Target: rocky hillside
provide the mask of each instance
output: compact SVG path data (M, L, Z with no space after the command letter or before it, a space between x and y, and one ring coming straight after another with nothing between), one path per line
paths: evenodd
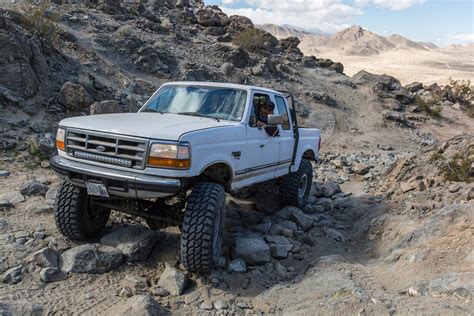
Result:
M235 37L255 27L245 17L227 16L216 6L205 6L201 0L120 1L102 0L56 0L53 4L30 6L3 4L0 13L0 214L0 314L98 314L121 315L194 314L357 314L361 315L408 314L470 314L473 309L473 181L472 96L461 81L448 86L428 85L416 82L404 86L394 77L361 72L351 77L345 76L343 64L304 54L299 50L300 41L294 37L279 40L267 32L259 33L264 42L254 48L241 42L237 46ZM148 229L142 220L114 212L102 237L89 243L77 244L62 237L54 226L52 210L60 182L45 159L54 152L54 136L57 123L62 117L136 110L161 83L172 80L196 80L246 83L293 91L298 101L298 115L303 123L323 129L323 153L313 168L315 174L310 200L302 209L278 206L274 183L253 187L227 199L224 251L226 260L207 277L186 273L179 261L179 227L169 227L156 231Z

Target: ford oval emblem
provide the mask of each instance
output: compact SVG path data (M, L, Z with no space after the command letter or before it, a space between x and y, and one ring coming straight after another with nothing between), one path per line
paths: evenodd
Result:
M96 147L96 150L100 152L103 152L107 149L103 146L100 145Z

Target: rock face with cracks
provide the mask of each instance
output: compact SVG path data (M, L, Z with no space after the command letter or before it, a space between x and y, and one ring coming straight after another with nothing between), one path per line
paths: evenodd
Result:
M123 263L123 254L115 248L98 244L85 244L68 250L60 256L60 270L67 273L71 272L76 273L88 273L99 274L107 272Z
M128 262L132 262L143 261L147 259L153 247L158 239L158 236L156 232L151 230L144 226L140 225L134 225L136 226L131 226L120 228L102 237L100 241L103 245L110 246L116 248L122 252Z

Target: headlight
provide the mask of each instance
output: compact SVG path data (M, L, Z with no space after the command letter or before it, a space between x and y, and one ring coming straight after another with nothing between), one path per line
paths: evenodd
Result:
M174 168L179 169L188 169L190 166L190 154L189 145L185 144L173 144L155 143L151 145L148 160L148 165L154 167Z
M64 151L65 149L65 129L61 128L58 128L56 136L56 146L58 150L60 150Z

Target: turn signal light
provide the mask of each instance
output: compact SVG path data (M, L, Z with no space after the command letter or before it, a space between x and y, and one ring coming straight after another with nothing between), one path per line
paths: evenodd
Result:
M190 166L190 160L188 159L175 159L167 158L149 157L148 161L148 165L150 166L161 167L169 168L188 169Z
M56 140L56 146L58 150L66 151L65 150L65 145L64 141L58 140Z

